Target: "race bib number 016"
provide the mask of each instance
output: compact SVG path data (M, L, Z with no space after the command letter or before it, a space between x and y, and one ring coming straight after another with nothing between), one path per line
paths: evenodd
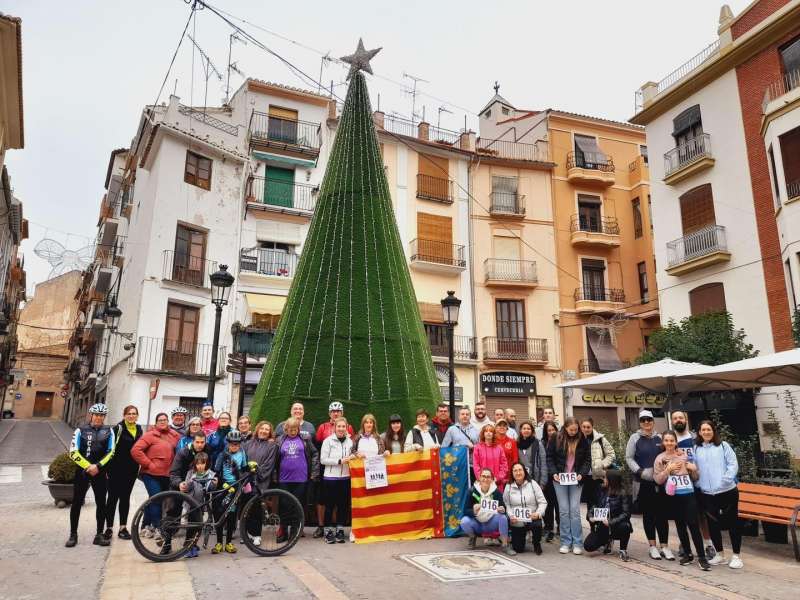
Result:
M577 473L558 473L558 480L559 484L564 485L578 485Z
M388 487L388 480L385 457L381 456L374 456L365 459L365 476L366 490Z
M591 518L592 521L603 521L608 519L609 513L609 508L605 508L595 507L593 510Z
M674 485L676 495L677 494L693 493L693 485L689 475L670 475L668 481L669 485Z
M492 512L497 512L498 507L500 503L496 500L485 498L481 500L481 509Z
M530 508L524 507L514 507L511 512L511 517L516 520L524 522L532 522L532 517L531 519L532 512Z

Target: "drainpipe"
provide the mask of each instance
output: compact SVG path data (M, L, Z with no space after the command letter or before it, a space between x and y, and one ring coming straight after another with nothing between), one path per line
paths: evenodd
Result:
M467 190L468 212L468 233L470 246L469 261L469 267L472 278L472 284L470 288L472 307L472 322L474 335L476 342L476 354L480 357L480 352L479 347L480 341L477 335L477 319L475 283L476 274L474 270L474 251L475 247L473 225L473 177L472 170L475 156L471 156L468 165ZM475 400L477 401L480 396L479 373L479 367L473 371L474 387L476 393Z

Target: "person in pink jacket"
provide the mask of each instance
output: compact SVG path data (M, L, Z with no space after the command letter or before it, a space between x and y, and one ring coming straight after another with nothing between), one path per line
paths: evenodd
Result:
M508 480L508 462L504 451L502 447L496 443L495 436L495 427L492 425L485 425L481 430L479 436L479 443L474 447L473 454L473 470L476 480L479 478L480 474L483 469L490 469L495 476L496 485L501 492L504 488Z
M140 437L133 446L130 453L135 462L141 466L140 477L150 497L160 492L168 490L170 486L169 472L175 453L175 448L181 435L169 427L169 418L166 413L160 413L156 415L155 426ZM161 507L156 504L150 504L147 508L142 524L144 537L154 537L161 520Z

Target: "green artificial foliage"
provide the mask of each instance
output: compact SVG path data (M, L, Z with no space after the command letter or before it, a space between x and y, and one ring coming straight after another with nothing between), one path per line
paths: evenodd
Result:
M265 368L255 394L250 417L280 422L288 417L291 404L298 401L305 405L305 419L317 424L328 420L328 404L334 400L342 401L349 421L356 423L364 413L373 412L382 431L391 413L399 413L408 427L414 424L414 412L419 408L434 409L441 397L390 198L364 76L358 71L352 78L311 226Z
M48 478L57 483L73 483L78 467L70 457L69 453L65 452L56 456L51 463L48 469Z
M793 339L796 347L800 347L800 309L795 309L792 318L792 329Z
M671 320L663 327L653 332L649 338L649 344L637 360L638 364L655 362L665 358L708 365L717 365L753 357L757 355L752 344L747 343L744 330L734 328L730 313L723 311L686 317L677 323Z

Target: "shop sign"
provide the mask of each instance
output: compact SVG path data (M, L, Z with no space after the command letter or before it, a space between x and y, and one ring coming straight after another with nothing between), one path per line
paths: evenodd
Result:
M480 375L480 382L482 393L486 395L507 396L532 396L536 394L536 379L534 375L517 372L489 372Z
M631 392L589 392L582 394L581 398L584 404L593 405L597 404L608 405L615 405L637 407L655 407L659 408L663 406L666 400L665 396L656 394Z

